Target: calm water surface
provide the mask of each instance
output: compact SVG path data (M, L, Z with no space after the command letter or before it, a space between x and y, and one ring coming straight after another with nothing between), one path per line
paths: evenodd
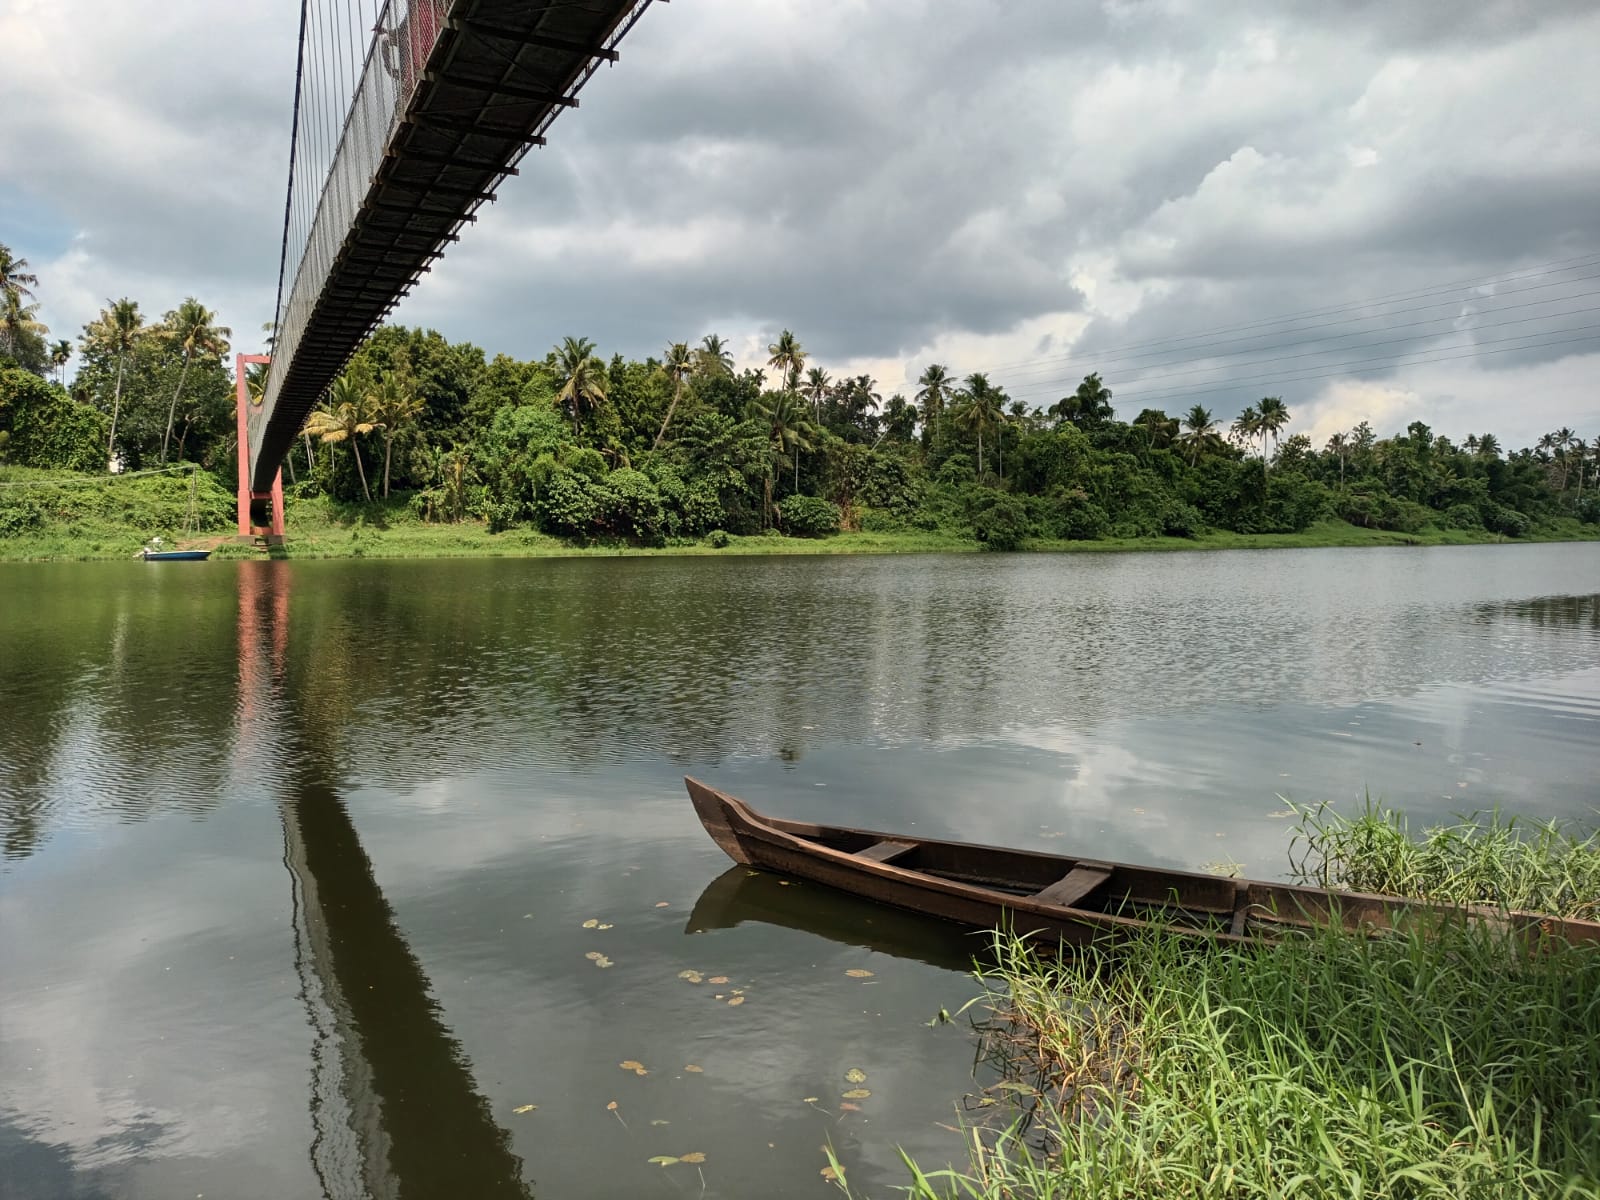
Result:
M1494 805L1539 818L1595 819L1600 735L1600 545L1102 556L0 566L0 1196L28 1197L820 1195L824 1143L877 1196L901 1180L896 1145L933 1164L961 1155L952 1127L978 1088L967 1031L924 1023L971 998L970 938L946 928L728 866L692 817L679 778L693 772L782 815L1191 867L1229 861L1265 877L1287 869L1286 800L1354 805L1367 789L1425 820ZM871 1095L841 1109L849 1069L864 1070ZM648 1159L696 1152L706 1161L659 1167Z

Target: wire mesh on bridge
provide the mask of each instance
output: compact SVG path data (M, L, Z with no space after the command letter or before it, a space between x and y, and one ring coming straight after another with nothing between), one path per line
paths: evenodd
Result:
M577 93L602 62L617 60L616 46L651 0L303 0L293 139L273 352L264 399L247 416L251 491L264 494L310 411L362 341L460 231L530 147L543 143L545 132L563 109L577 106Z

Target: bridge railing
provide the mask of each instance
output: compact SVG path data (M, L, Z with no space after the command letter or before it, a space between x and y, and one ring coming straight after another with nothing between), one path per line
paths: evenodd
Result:
M450 0L387 0L369 14L369 2L321 4L307 4L308 26L301 44L324 47L320 61L302 64L297 97L295 140L272 358L264 399L249 420L249 462L255 464L267 418L275 410L288 365L292 363L341 249L377 173L396 127L412 98L451 9ZM340 125L336 125L337 98L348 86L358 62L361 71ZM369 27L372 34L363 55L357 57L358 38ZM283 275L294 264L288 292L283 291Z

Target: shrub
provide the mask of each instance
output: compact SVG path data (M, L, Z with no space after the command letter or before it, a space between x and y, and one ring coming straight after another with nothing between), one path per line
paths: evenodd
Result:
M835 505L818 497L802 495L791 495L780 501L777 506L780 523L786 532L792 536L807 537L821 537L837 532L840 526L840 511Z
M713 548L718 549L726 548L731 542L730 534L721 529L713 529L706 536L705 540L706 544Z
M1512 537L1526 536L1530 530L1532 523L1529 517L1518 511L1490 501L1482 509L1483 526L1493 532Z
M15 536L37 529L44 524L45 510L37 497L25 494L21 489L2 489L0 493L0 538Z
M1478 509L1470 504L1458 503L1450 506L1442 515L1441 522L1444 528L1465 530L1482 528L1482 521Z
M1033 533L1026 506L1020 499L1007 493L995 492L985 498L973 512L971 522L976 538L986 549L998 551L1012 551L1020 548L1024 539Z

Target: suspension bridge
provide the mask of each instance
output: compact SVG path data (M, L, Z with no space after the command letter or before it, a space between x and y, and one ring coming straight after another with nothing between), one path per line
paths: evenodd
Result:
M550 126L564 110L578 107L578 94L601 65L618 62L617 46L652 0L302 0L290 159L272 355L238 355L239 534L281 539L284 530L280 465L309 414L360 344L472 222L529 150L545 144ZM252 397L246 381L246 366L269 361L263 394Z

